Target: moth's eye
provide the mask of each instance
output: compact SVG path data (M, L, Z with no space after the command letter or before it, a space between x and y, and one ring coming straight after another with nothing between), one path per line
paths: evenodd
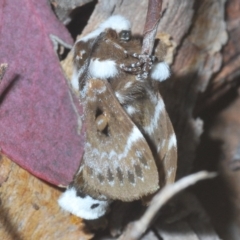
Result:
M104 132L108 125L108 121L106 116L102 114L100 115L96 118L96 123L98 131Z
M131 37L131 31L128 31L124 30L120 32L119 35L120 40L127 41L129 41Z

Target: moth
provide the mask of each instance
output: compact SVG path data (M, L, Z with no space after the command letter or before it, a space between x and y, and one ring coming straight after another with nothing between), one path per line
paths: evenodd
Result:
M141 52L142 38L131 36L131 26L129 21L120 15L110 17L94 31L76 42L74 48L74 61L75 69L72 80L72 85L74 89L79 91L79 95L84 108L84 120L86 127L86 140L84 154L79 168L74 177L73 182L59 199L59 203L62 208L84 219L96 219L107 213L110 204L113 200L130 201L138 200L155 193L163 186L174 181L177 167L177 154L176 137L170 120L166 111L164 103L158 89L158 83L168 78L170 74L169 66L163 61L167 50L161 41L156 41L154 55L148 57L150 68L146 70L139 54Z

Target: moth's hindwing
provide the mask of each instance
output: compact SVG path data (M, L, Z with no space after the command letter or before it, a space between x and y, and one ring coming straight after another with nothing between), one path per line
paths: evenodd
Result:
M86 136L86 143L82 166L79 175L79 181L84 181L84 191L88 193L97 192L112 199L118 199L124 201L132 201L154 192L159 188L159 180L158 173L154 158L146 140L140 131L122 108L115 96L108 82L96 79L91 79L87 81L85 106Z

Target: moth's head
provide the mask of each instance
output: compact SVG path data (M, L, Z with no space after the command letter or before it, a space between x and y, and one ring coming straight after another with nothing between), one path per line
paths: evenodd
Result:
M110 29L106 29L104 33L105 38L115 40L117 42L127 42L131 40L131 31L127 31L125 30L119 32L119 34L116 30L112 29L108 28Z
M122 30L118 35L120 40L123 41L129 41L131 38L131 31L129 30L130 31L126 30Z
M119 40L124 41L129 41L131 37L131 24L129 20L120 15L116 15L110 17L98 27L101 29L104 29L104 31L108 29L110 29L116 32L117 35Z

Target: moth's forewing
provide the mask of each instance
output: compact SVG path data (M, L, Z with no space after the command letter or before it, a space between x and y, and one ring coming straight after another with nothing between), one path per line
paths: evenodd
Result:
M166 141L164 141L158 144L158 152L159 159L162 159L162 168L164 175L164 177L159 179L161 179L163 184L167 184L172 183L175 181L177 166L177 145L176 136L174 132L172 124L166 111L165 123L166 121L166 125L165 132L163 128L158 132L163 131L167 134Z
M149 101L156 106L152 113L145 114L145 118L150 118L144 122L151 123L143 127L145 133L149 139L149 145L151 148L159 170L160 180L160 187L166 184L175 182L176 171L177 169L177 151L176 138L171 121L170 120L167 112L165 108L165 105L160 94L156 92L156 98L158 99L156 105L153 101ZM149 107L150 111L154 108L150 108Z
M154 89L151 85L146 86L146 94L143 94L143 97L138 97L128 105L135 109L134 114L130 114L131 119L138 127L141 131L147 141L157 165L159 173L159 180L160 187L168 183L174 182L176 173L177 165L177 154L176 137L170 120L165 108L165 105L161 96L158 91ZM121 94L123 94L130 95L121 91L117 91ZM132 93L133 96L133 90L130 90ZM144 92L142 90L140 92Z
M77 189L81 186L81 190L90 195L96 196L96 193L104 195L112 199L116 199L124 201L132 201L140 198L143 196L153 193L158 189L159 180L158 173L154 158L146 140L136 125L132 121L126 113L116 98L109 83L106 81L95 79L91 79L86 82L85 90L86 100L84 101L85 107L86 139L85 151L82 164L79 171L76 175L74 180L74 184ZM106 117L108 123L107 126L103 131L99 131L97 127L96 120L100 114Z

